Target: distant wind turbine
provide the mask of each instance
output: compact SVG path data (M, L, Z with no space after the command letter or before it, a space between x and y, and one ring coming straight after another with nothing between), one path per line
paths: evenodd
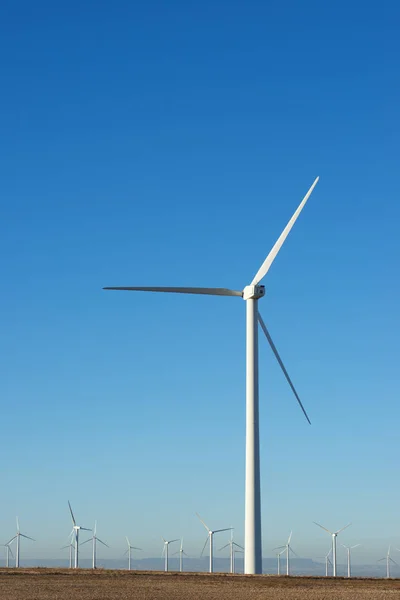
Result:
M207 530L208 534L206 539L200 556L202 556L208 541L209 541L209 572L212 573L213 571L213 537L215 533L218 533L232 530L232 527L223 529L213 530L210 529L201 518L197 512L196 515L205 528Z
M73 565L73 560L74 544L72 540L72 538L70 542L68 545L62 547L61 549L64 549L69 548L69 568L71 569Z
M189 556L184 552L183 545L183 538L181 538L181 540L180 549L175 553L173 554L175 555L179 554L179 571L182 572L183 572L183 556Z
M343 544L340 544L346 549L347 553L347 577L350 578L351 578L351 550L361 545L359 544L354 545L350 547L349 547Z
M99 538L97 536L97 521L95 521L94 529L92 538L90 538L81 544L82 545L88 542L92 541L92 568L96 570L97 550L97 542L99 542L106 547L109 548L109 546Z
M71 515L73 526L71 533L71 538L74 538L74 548L75 552L74 567L76 570L79 566L79 534L80 530L91 531L91 529L87 528L77 525L71 506L68 500L68 504Z
M4 544L4 546L6 549L6 567L9 568L9 563L10 553L12 558L13 557L14 557L10 546L10 542L6 543L8 544Z
M391 546L389 546L388 551L386 557L379 559L378 562L385 561L386 561L386 578L390 579L389 578L391 577L390 572L390 564L392 563L396 565L397 566L399 566L398 563L391 558L390 555Z
M285 552L286 548L284 547L285 548L276 554L277 558L277 575L280 575L281 573L280 563L281 559L281 555Z
M6 546L9 546L15 539L16 541L16 561L15 566L18 568L20 565L20 538L22 537L28 539L32 541L36 541L34 539L20 532L19 523L18 517L16 517L17 531L16 535L12 538L6 543Z
M332 566L332 562L331 562L329 557L332 552L332 546L327 554L326 553L325 559L325 563L326 577L328 577L329 565Z
M243 571L247 574L262 573L261 505L260 477L259 410L258 355L258 323L259 323L298 402L306 418L310 422L307 414L293 385L263 320L258 310L258 302L265 294L265 286L260 284L269 270L318 181L317 177L296 210L251 282L241 291L222 288L184 287L106 287L105 290L117 290L205 295L237 297L243 298L246 302L246 449L245 498L245 566ZM252 237L257 234L250 232L242 239L242 244L249 245L252 241Z
M227 544L220 548L221 551L229 546L230 548L230 573L235 573L235 552L236 548L243 550L245 549L234 541L233 538L233 527L231 530L231 538L229 542Z
M132 549L137 550L142 550L139 548L135 547L131 545L129 540L127 536L126 535L126 539L128 546L128 548L126 552L125 551L125 555L128 554L128 569L130 572L131 568L131 551Z
M336 547L337 535L345 529L351 525L351 523L350 523L336 532L332 532L323 526L318 523L314 522L314 524L315 524L324 530L332 536L332 551L333 573L333 577L337 577L337 551L336 553L337 548Z
M287 542L284 546L278 547L273 550L279 550L283 549L283 552L287 551L286 552L286 575L289 576L290 574L290 552L296 556L298 556L297 555L290 545L291 540L292 536L292 531L291 531Z
M162 539L164 543L162 554L163 557L164 555L164 568L165 572L168 572L169 566L169 555L168 548L169 544L179 541L179 539L169 540L170 541L165 540L162 536L161 540Z

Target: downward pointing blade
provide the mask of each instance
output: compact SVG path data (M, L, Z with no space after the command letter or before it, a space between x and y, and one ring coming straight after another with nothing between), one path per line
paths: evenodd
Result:
M110 546L103 542L100 538L96 537L97 541L104 545L105 546L109 548L110 548Z
M36 540L30 537L20 533L20 536L30 540L32 541L36 541Z
M209 533L210 531L210 529L209 528L201 518L197 512L195 514L206 529Z
M201 558L203 555L203 553L207 544L209 537L206 538L206 539L202 550L200 556Z
M76 526L76 522L74 517L72 509L69 501L68 500L68 504L72 519L74 526Z
M176 293L191 294L202 295L227 296L235 296L242 297L244 292L222 288L212 288L190 287L137 287L125 286L123 287L105 287L102 289L107 290L132 291Z
M331 535L333 535L333 533L318 523L314 522L312 522L327 532Z
M243 550L244 550L244 547L243 547L235 542L233 542L233 545Z
M262 318L259 312L258 317L260 325L264 333L279 364L301 408L309 424L311 425L311 422L298 395L296 390L282 361L280 357L276 347Z
M257 285L263 278L269 270L279 251L285 241L293 226L311 194L319 179L319 177L317 177L290 220L283 231L254 278L251 285Z

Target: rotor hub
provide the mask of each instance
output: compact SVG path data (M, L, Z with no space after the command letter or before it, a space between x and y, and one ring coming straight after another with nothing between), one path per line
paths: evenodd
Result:
M243 293L243 299L245 300L254 299L258 299L264 296L265 294L265 286L261 285L249 285L244 288Z

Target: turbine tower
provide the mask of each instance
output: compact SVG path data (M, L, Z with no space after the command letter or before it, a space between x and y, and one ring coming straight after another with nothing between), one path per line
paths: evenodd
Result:
M129 540L127 536L126 535L126 540L128 545L128 549L127 550L124 554L128 554L128 569L130 572L131 568L131 551L132 549L137 550L142 550L142 549L135 547L131 545Z
M164 555L164 568L165 572L168 572L169 563L168 558L169 560L169 556L168 548L169 544L179 541L179 539L169 540L170 541L165 540L162 536L161 540L162 539L164 543L162 554L163 557Z
M281 554L286 551L286 575L289 576L290 574L290 552L296 556L298 555L294 552L294 551L290 545L290 543L292 536L292 531L291 531L287 542L285 545L280 547L274 548L274 550L282 550ZM280 559L280 554L278 557L278 563Z
M83 541L82 545L90 541L92 541L92 569L96 569L97 551L97 542L99 542L106 547L109 548L109 546L99 538L97 536L97 521L95 521L94 529L92 538L90 538L84 542Z
M71 570L73 563L74 544L71 537L71 540L69 544L61 548L62 549L70 548L69 549L69 567Z
M336 549L337 535L345 529L351 525L351 523L350 523L336 532L332 532L321 525L315 522L313 523L315 524L324 530L332 536L332 551L333 573L333 577L337 577L337 556Z
M233 536L233 527L231 530L231 538L229 542L227 544L220 548L220 551L228 547L229 545L230 549L230 572L231 574L235 573L235 554L236 548L241 549L239 550L244 550L244 548L235 542L234 543Z
M212 573L213 571L213 537L215 533L232 530L232 527L228 528L216 530L211 530L196 512L197 517L206 529L208 534L206 539L200 556L202 556L208 541L209 541L209 572Z
M280 565L281 555L285 552L286 548L285 548L276 554L277 558L277 575L279 575L281 574L281 570Z
M258 310L258 302L265 294L265 287L259 284L268 272L277 255L318 181L317 177L256 274L250 284L240 291L223 288L180 287L106 287L105 290L117 290L176 293L239 297L243 298L246 302L246 438L245 511L245 567L243 571L247 574L262 573L261 507L259 441L259 395L258 372L258 324L259 322L282 369L287 380L308 421L308 417Z
M347 577L350 578L351 578L351 550L361 545L359 544L354 545L350 547L349 547L343 544L340 544L346 549L347 553Z
M390 547L389 545L388 551L386 557L379 559L378 562L382 561L386 561L386 578L390 579L389 578L391 577L390 572L390 563L392 563L398 566L399 566L398 563L393 560L390 556L391 545Z
M4 546L6 549L6 568L9 568L9 563L10 553L12 558L13 557L14 557L10 546L10 542L6 543L8 544L4 544Z
M16 535L8 541L8 542L4 545L8 547L15 539L16 541L16 561L15 566L18 568L20 565L20 538L22 537L28 539L32 541L36 541L34 539L20 532L19 523L18 517L16 517L17 531Z
M71 533L71 538L74 538L74 548L75 552L74 563L74 567L76 570L79 566L79 534L80 530L91 531L91 529L80 526L76 524L76 522L69 500L68 504L71 515L73 526Z

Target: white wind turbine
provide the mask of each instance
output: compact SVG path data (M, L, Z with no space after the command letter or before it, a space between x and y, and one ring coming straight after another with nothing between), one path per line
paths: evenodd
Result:
M106 547L109 548L109 546L99 538L97 536L97 521L95 521L94 529L92 538L90 538L81 544L82 545L88 542L92 541L92 569L96 569L97 551L97 542L99 542Z
M329 567L329 565L332 566L332 562L331 562L329 557L332 552L332 548L331 547L329 551L325 556L325 568L326 574L325 572L326 577L328 577Z
M162 536L161 540L162 539L164 543L162 554L163 557L164 555L164 568L165 572L168 572L169 560L169 555L168 548L171 543L179 541L179 539L169 540L170 541L165 540Z
M69 549L69 568L72 568L73 562L74 544L72 540L72 538L70 542L68 545L67 545L61 548L62 549L70 548Z
M91 529L80 526L77 525L71 506L68 500L68 504L73 524L73 528L71 532L71 538L74 538L74 548L75 552L74 563L74 567L76 570L79 566L79 534L80 530L91 531Z
M181 540L180 549L175 553L173 554L175 555L179 554L179 571L182 572L183 572L183 556L189 557L188 556L184 551L183 546L183 538L181 538Z
M351 578L351 550L361 545L359 544L354 545L350 547L349 547L343 544L340 544L346 549L347 553L347 577L350 578Z
M129 540L127 536L126 535L126 539L128 546L128 548L126 552L125 551L125 555L128 554L128 569L130 572L131 568L131 551L132 549L137 550L142 550L142 549L135 547L131 545Z
M378 562L382 561L386 561L386 578L390 578L390 563L392 563L396 565L397 566L399 566L398 563L393 560L390 556L391 545L390 547L389 545L388 551L386 557L379 559Z
M20 532L19 523L18 517L16 517L17 531L16 535L12 538L6 543L6 546L9 546L15 539L16 541L16 561L15 566L18 567L20 566L20 538L22 537L28 539L32 541L36 541L34 539Z
M4 546L6 549L6 567L9 568L9 560L11 554L11 557L14 557L10 546L10 542L6 543L8 544L4 544Z
M321 525L315 522L313 523L315 524L324 530L332 536L332 551L333 573L333 577L337 577L337 554L336 549L337 535L345 529L351 525L351 523L350 523L336 532L332 532Z
M286 548L285 548L276 554L277 558L277 575L279 575L281 574L281 570L280 565L281 555L285 552Z
M259 322L292 390L308 421L308 417L258 310L258 300L265 295L265 287L259 284L266 275L318 181L317 177L258 271L250 284L240 291L223 288L179 287L106 287L105 290L117 290L176 293L241 297L246 301L246 464L245 487L245 566L244 570L245 574L262 573L261 507L259 443L259 395L258 372L258 324Z
M220 548L220 551L228 547L229 545L230 549L230 573L235 573L235 556L236 548L243 550L245 549L234 541L233 538L233 528L231 528L231 538L229 542L227 544Z
M298 556L297 555L290 545L291 540L292 536L292 531L291 531L287 542L284 546L278 547L273 550L281 550L282 548L282 553L286 551L286 575L289 576L290 574L290 552L296 556ZM280 557L279 555L278 560L279 562Z
M209 541L209 572L212 573L213 571L213 537L215 533L218 533L232 530L232 527L223 529L213 530L210 529L201 518L197 512L196 515L200 521L207 530L208 534L206 539L200 556L202 556L208 541Z

